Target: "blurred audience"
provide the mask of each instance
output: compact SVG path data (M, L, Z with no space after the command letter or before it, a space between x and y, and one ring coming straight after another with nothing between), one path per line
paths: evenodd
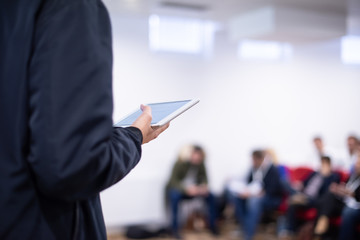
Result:
M289 204L286 216L285 226L278 226L281 230L279 234L281 239L289 239L295 233L298 223L296 214L297 215L298 211L302 211L319 206L320 200L324 194L328 192L328 189L331 183L340 181L339 175L332 171L331 163L331 159L326 156L321 156L321 166L319 170L310 174L304 181L300 182L295 182L289 189L290 195L289 200Z
M282 186L278 170L273 164L272 161L265 157L264 151L257 150L252 153L252 166L246 181L246 183L236 182L229 183L229 193L230 201L235 205L235 214L238 221L242 226L244 238L248 240L252 239L255 233L260 218L265 211L269 211L277 209L281 202L283 193Z
M179 239L181 238L179 230L178 215L179 203L184 200L196 198L201 198L206 201L208 209L209 227L213 234L218 234L215 221L216 221L216 212L215 199L213 195L209 190L208 185L208 178L204 162L205 160L205 151L199 146L185 146L180 153L178 159L173 168L171 176L167 186L167 196L170 204L172 221L172 230L174 237Z
M217 210L221 208L223 216L228 202L234 206L236 220L241 226L240 233L245 240L253 239L258 224L263 216L278 210L286 213L278 221L279 239L292 239L304 219L299 219L297 214L313 208L317 209L318 216L314 224L303 225L302 229L309 225L310 235L314 231L316 238L321 239L328 231L331 217L341 216L342 222L340 228L339 239L355 239L355 229L360 226L360 142L356 136L350 135L347 139L347 155L341 158L338 152L325 146L322 137L313 137L314 151L313 156L301 165L315 170L303 180L291 183L290 179L297 178L294 169L289 166L279 164L278 157L273 149L259 150L252 151L252 165L248 175L244 180L234 179L227 184L225 192L222 196L221 207L217 207L214 195L209 191L207 175L205 165L205 152L200 146L187 146L180 151L178 159L173 168L171 176L167 186L166 196L171 210L171 226L173 234L176 238L180 238L178 216L180 203L185 200L199 198L205 200L208 211L208 224L210 229L214 234L218 234L216 223ZM345 178L351 173L348 183L338 183Z
M319 216L315 226L314 232L318 239L321 239L328 230L330 223L330 217L339 216L340 214L342 219L338 239L343 240L359 239L359 234L356 233L356 227L360 222L360 153L357 153L357 159L354 170L346 184L339 184L335 183L331 184L329 193L326 194L319 205L318 210L318 214Z

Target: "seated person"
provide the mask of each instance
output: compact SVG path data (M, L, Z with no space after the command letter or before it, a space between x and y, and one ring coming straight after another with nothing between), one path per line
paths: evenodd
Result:
M358 153L358 158L355 165L354 170L346 184L340 183L341 184L334 183L330 185L329 191L324 197L319 205L318 212L319 216L315 226L314 232L318 240L328 231L329 225L329 218L332 217L341 215L342 223L340 228L339 239L344 240L342 239L350 240L356 238L356 227L360 222L360 153Z
M173 168L172 173L167 188L167 194L171 209L172 219L172 230L175 237L180 239L178 221L178 210L179 204L182 200L196 198L203 198L207 203L209 214L209 227L213 234L217 234L217 231L215 223L216 219L215 198L210 192L208 186L208 182L206 170L204 162L205 158L205 154L202 148L198 146L191 146L189 156L180 156Z
M278 170L272 163L272 161L264 160L265 156L264 152L260 150L252 152L252 157L253 165L247 178L246 184L236 184L230 183L229 188L229 193L231 200L235 206L235 213L239 223L243 225L244 236L246 240L249 240L253 238L256 230L256 228L261 216L265 211L269 211L277 209L281 202L283 194L282 186Z
M280 238L286 239L292 235L295 232L297 223L296 213L300 210L306 210L312 208L317 207L323 195L327 192L329 187L331 183L340 181L338 174L332 172L331 159L325 155L321 159L321 165L319 170L310 174L303 182L299 182L295 183L290 193L291 195L289 199L289 206L287 211L286 216L285 226L281 227Z

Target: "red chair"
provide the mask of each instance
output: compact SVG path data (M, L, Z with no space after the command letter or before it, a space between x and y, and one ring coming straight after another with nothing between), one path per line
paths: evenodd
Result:
M293 183L297 181L304 181L310 174L314 172L313 169L312 169L308 167L299 167L292 169L290 172L290 179L291 183ZM309 209L304 211L298 212L297 217L303 220L308 221L313 220L315 219L317 215L317 211L315 208L313 208Z
M284 196L281 203L278 208L277 211L278 215L284 215L286 212L288 208L288 204L287 202L288 196Z
M310 174L314 172L311 168L307 167L299 167L291 169L290 168L289 175L291 184L297 181L304 181Z
M303 167L291 168L285 166L283 167L287 169L286 170L290 183L293 183L297 181L302 181L306 179L313 171L312 169L307 167ZM284 215L286 212L288 208L288 196L284 196L280 205L277 211L279 214L280 215Z

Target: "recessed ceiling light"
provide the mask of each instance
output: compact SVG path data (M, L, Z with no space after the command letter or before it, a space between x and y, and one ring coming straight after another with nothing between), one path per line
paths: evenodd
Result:
M348 64L360 64L360 36L346 36L341 38L341 59L343 63Z

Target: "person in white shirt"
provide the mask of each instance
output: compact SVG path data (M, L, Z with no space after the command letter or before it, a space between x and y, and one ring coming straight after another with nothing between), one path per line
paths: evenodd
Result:
M359 141L357 137L353 135L349 135L347 139L347 151L345 156L342 162L342 165L341 170L348 172L350 172L353 170L355 163L357 159L357 149L360 144L359 145Z
M319 170L321 165L321 159L323 156L327 156L331 158L332 159L334 159L332 151L327 147L325 145L323 139L319 136L315 136L313 139L314 150L312 154L306 159L306 163L305 165L315 170Z

